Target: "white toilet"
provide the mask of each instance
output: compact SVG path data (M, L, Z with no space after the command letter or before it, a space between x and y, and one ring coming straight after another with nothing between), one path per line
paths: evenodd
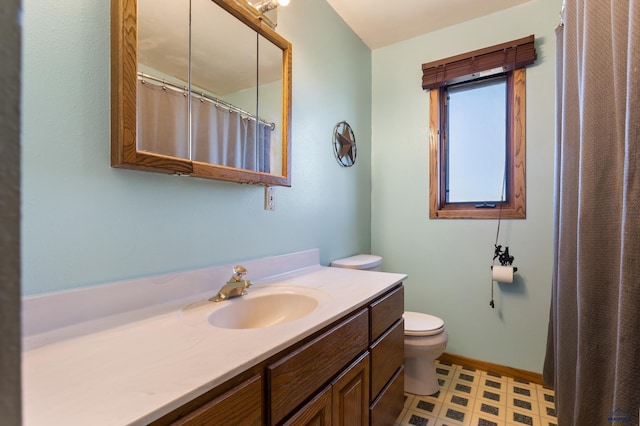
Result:
M414 312L405 312L403 316L405 321L405 392L420 395L431 395L439 391L439 386L435 369L435 360L444 352L448 339L448 335L444 327L444 321L436 316ZM344 268L377 271L381 271L382 257L373 255L362 254L333 261L330 266Z

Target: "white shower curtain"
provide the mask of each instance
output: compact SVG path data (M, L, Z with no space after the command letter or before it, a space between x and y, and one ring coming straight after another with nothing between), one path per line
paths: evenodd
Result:
M167 88L139 80L138 85L138 125L137 130L138 150L145 151L219 165L270 173L270 156L272 131L270 126L251 118L196 96L192 97L192 144L189 148L189 98L183 91Z
M558 27L557 128L554 262L550 319L544 378L555 386L558 426L637 425L640 406L640 0L566 0L563 27Z
M255 171L270 172L270 150L271 128L263 123L257 123L256 120L239 114L226 108L217 106L211 102L201 101L196 98L192 103L193 131L193 159L198 161Z
M188 97L181 92L139 80L137 87L137 150L146 151L181 158L188 159L189 155L188 134L189 136Z

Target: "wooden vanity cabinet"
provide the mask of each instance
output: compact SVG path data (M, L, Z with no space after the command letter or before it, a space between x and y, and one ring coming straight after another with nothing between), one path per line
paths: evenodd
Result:
M295 426L392 425L402 409L404 401L404 330L402 316L404 311L403 286L400 284L368 305L362 306L333 324L287 349L157 420L153 425L280 425Z
M307 404L300 409L287 421L282 424L288 426L336 426L369 425L369 398L370 364L368 352L365 352Z
M337 385L335 381L331 383L332 405L329 409L326 402L322 409L332 411L332 425L372 425L387 426L393 424L402 410L404 402L404 287L399 285L371 303L368 307L368 346L366 352L338 376L344 381ZM312 419L306 422L284 423L299 425L323 425L319 417L313 417L318 411L318 402L314 399L294 415L295 419ZM338 337L335 331L330 331L338 345L339 351L351 354L362 345L352 338ZM363 321L364 311L332 329L337 330L349 323L353 325ZM319 349L306 347L311 357L328 357L327 352ZM323 365L334 365L334 371L342 362L319 362ZM295 394L299 387L290 386L289 394ZM313 362L304 363L310 371L314 369ZM304 369L295 369L298 373L313 374ZM271 417L272 424L277 424L276 418ZM304 397L298 394L298 399Z
M404 308L404 286L398 286L370 305L370 338L371 368L371 390L370 413L371 425L392 425L402 410L404 402L404 322L403 318Z
M278 423L325 384L342 371L354 359L368 349L368 325L369 319L367 309L362 309L354 315L349 317L300 348L267 367L267 383L269 403L269 424L274 425Z

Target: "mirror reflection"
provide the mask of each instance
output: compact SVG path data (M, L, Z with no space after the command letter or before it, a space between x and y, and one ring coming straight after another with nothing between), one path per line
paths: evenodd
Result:
M137 149L180 158L189 159L189 105L188 92L189 70L189 10L180 2L163 1L162 8L153 0L139 0L138 5L138 58L137 105L138 112L137 129ZM172 16L173 25L167 25L167 16Z
M258 41L258 50L259 54L258 61L258 113L262 120L268 123L272 123L271 129L270 142L276 149L270 149L270 169L274 174L282 170L282 152L279 148L278 142L285 136L282 131L283 125L282 118L283 104L281 95L283 92L282 51L276 46L261 35Z
M264 154L262 148L264 141L263 133L266 127L260 121L257 109L257 58L259 54L257 43L258 34L250 28L209 0L192 0L192 95L195 99L192 103L192 133L193 159L197 161L261 172L270 172L263 162ZM215 40L228 40L229 42L215 42Z
M136 121L135 147L128 162L127 155L130 148L123 140L128 119L124 110L119 124L122 135L115 132L112 144L112 166L176 173L240 182L290 186L289 139L291 45L233 0L192 0L185 2L166 0L137 0L137 66L135 91ZM124 0L113 0L118 5L114 13L121 14L120 30L124 39L120 56L126 56L127 30L126 6ZM129 71L117 68L113 78L127 80ZM123 64L127 59L116 55L115 60ZM127 92L121 95L126 105ZM118 81L119 86L127 82Z

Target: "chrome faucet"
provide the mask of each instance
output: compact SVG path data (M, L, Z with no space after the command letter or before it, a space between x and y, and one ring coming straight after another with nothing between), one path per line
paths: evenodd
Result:
M211 301L217 302L244 295L247 293L245 289L251 286L252 282L248 280L243 280L242 277L246 274L247 270L241 265L237 265L232 268L234 273L227 283L222 286L217 295L209 299Z

